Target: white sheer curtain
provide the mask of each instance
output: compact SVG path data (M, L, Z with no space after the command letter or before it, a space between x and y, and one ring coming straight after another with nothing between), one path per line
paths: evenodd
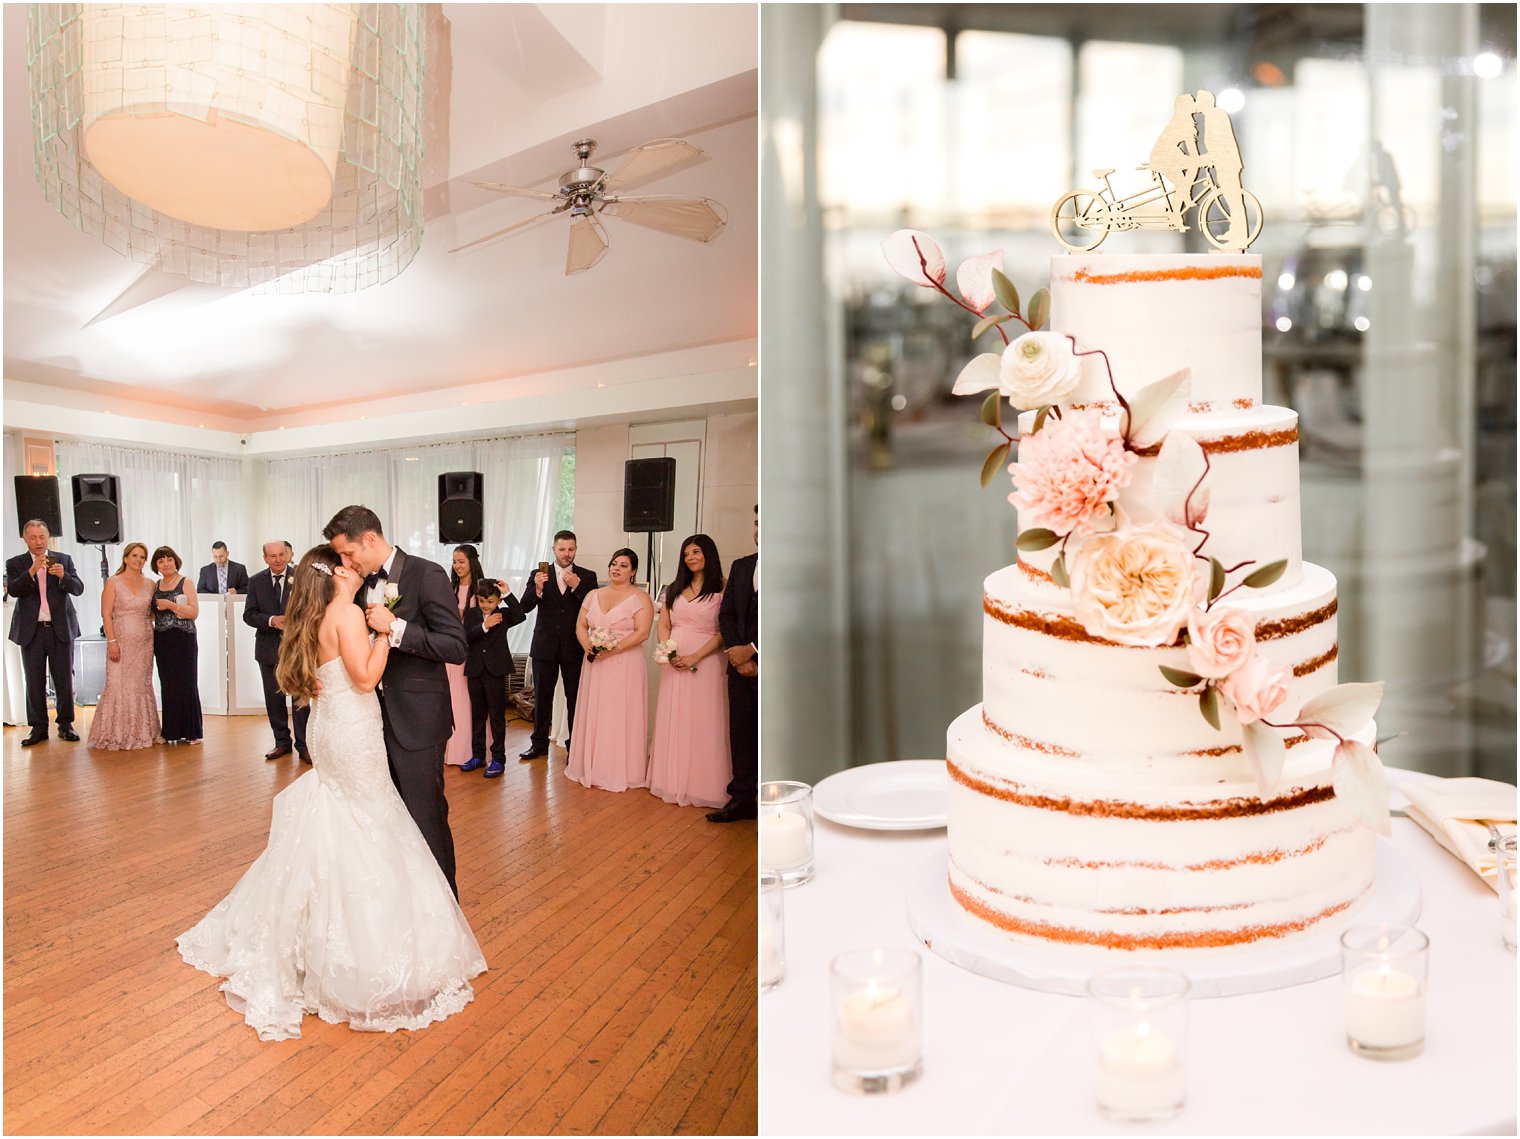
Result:
M71 511L70 478L77 474L110 474L119 478L122 542L106 549L111 573L119 566L122 544L141 540L151 551L159 545L170 545L184 561L184 571L193 578L199 566L209 560L211 542L224 539L236 548L238 520L247 516L240 461L140 448L60 440L55 452L64 506L64 528L59 547L73 557L85 585L85 593L77 604L85 634L99 632L100 548L76 543Z
M489 576L503 578L518 597L535 563L549 556L561 491L564 452L573 445L573 434L558 433L424 446L408 446L358 453L271 460L266 466L260 533L290 540L299 554L320 540L321 528L343 506L357 502L368 506L380 516L389 541L405 550L449 566L454 545L438 541L437 479L440 474L453 471L479 471L483 476L484 541L479 547L483 568ZM508 637L514 651L526 651L534 621L533 616Z

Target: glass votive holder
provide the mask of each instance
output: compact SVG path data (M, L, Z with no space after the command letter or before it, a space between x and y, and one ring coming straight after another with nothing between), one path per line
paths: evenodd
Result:
M922 1071L922 962L917 952L909 949L875 948L848 952L834 957L830 971L831 1012L833 1023L832 1078L837 1087L854 1093L875 1094L899 1091L917 1079Z
M1189 977L1179 971L1158 966L1125 965L1096 973L1087 983L1091 1020L1097 1052L1096 1100L1100 1113L1109 1120L1127 1122L1157 1121L1173 1118L1185 1104Z
M1422 932L1411 927L1384 924L1351 927L1341 936L1343 989L1349 1046L1355 1054L1377 1060L1403 1060L1419 1055L1424 1044L1429 940Z
M1495 843L1496 871L1500 905L1501 935L1505 946L1511 954L1516 952L1517 872L1517 835L1509 835L1497 839Z
M759 863L761 871L777 873L785 887L799 885L812 879L814 868L813 819L812 788L809 784L793 781L772 781L759 784Z
M784 885L779 875L772 872L762 872L760 876L759 978L761 991L768 991L780 983L785 973L783 902Z

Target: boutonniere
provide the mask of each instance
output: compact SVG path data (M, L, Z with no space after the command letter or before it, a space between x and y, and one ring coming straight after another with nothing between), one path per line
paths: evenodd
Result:
M384 603L388 609L393 611L401 599L398 583L387 582L384 591Z

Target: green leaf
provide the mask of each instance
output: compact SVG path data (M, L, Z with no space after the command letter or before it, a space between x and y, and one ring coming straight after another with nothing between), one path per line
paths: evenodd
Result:
M984 462L981 474L981 484L984 488L989 485L997 470L1006 463L1011 446L1007 441L994 448L989 454Z
M1280 559L1264 566L1251 573L1243 582L1246 587L1255 588L1263 588L1276 582L1284 573L1287 565L1287 559Z
M1007 309L1010 314L1020 314L1020 301L1016 288L1009 279L1001 270L994 268L991 271L991 278L995 294L1000 303Z
M1163 666L1158 666L1163 675L1173 684L1183 688L1190 688L1198 684L1204 678L1186 671Z
M1031 434L1039 432L1051 410L1051 405L1046 405L1039 408L1032 429Z
M1044 327L1049 318L1050 296L1048 289L1042 288L1036 291L1030 299L1029 308L1027 319L1032 329L1037 331Z
M1045 549L1055 544L1060 540L1060 536L1050 529L1042 528L1037 528L1024 531L1017 537L1016 548L1021 551L1033 552Z
M1200 710L1206 721L1216 730L1220 730L1220 717L1217 690L1211 685L1204 688L1200 696Z
M985 397L981 410L981 419L986 425L996 428L1000 426L1000 407L1001 393L997 390L993 390Z
M1051 565L1051 575L1056 584L1064 588L1070 588L1070 581L1065 567L1063 554Z
M1210 581L1208 593L1208 599L1211 603L1222 592L1226 578L1226 571L1222 564L1214 557L1209 558L1210 566Z
M1010 314L999 314L990 316L985 316L976 323L971 332L971 338L975 340L992 328L1015 318Z

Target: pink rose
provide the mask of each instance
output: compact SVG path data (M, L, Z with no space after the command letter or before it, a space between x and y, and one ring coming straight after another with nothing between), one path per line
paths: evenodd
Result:
M1061 419L1049 418L1039 432L1020 438L1018 461L1008 467L1016 489L1008 500L1019 509L1021 528L1047 528L1059 535L1092 533L1094 517L1107 513L1106 507L1131 480L1137 455L1126 450L1115 426L1105 426L1100 412L1067 412Z
M1090 634L1121 644L1151 647L1173 644L1203 589L1186 531L1160 520L1082 539L1069 569L1075 616Z
M1284 670L1276 669L1262 656L1253 654L1242 666L1219 683L1219 692L1234 704L1241 725L1250 724L1272 713L1284 700L1287 694L1286 682L1287 674Z
M1240 609L1222 607L1208 611L1196 606L1189 615L1187 625L1189 636L1187 651L1192 671L1202 677L1221 678L1237 671L1250 659L1254 651L1254 619Z

